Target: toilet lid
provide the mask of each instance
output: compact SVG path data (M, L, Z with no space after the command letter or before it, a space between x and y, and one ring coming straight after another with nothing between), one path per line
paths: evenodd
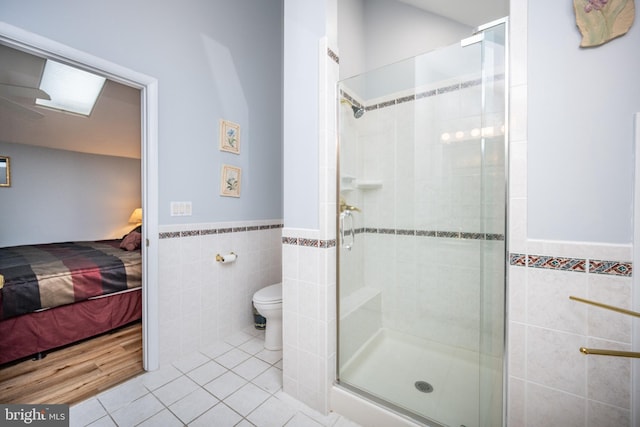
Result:
M257 302L269 303L272 302L282 302L282 283L272 285L268 286L257 291L254 295L253 300Z

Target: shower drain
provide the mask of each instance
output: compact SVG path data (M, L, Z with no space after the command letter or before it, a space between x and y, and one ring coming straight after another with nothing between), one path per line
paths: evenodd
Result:
M425 393L429 393L433 392L434 389L432 385L425 381L416 381L414 385L419 391Z

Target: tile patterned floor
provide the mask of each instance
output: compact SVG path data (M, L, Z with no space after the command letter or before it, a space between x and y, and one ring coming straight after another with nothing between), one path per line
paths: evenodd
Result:
M152 427L188 426L193 427L253 426L260 427L318 427L322 426L341 427L358 427L354 423L334 413L324 416L282 392L282 351L264 351L264 333L251 328L238 333L199 352L153 372L148 372L70 408L70 427L90 426L95 427L131 426Z

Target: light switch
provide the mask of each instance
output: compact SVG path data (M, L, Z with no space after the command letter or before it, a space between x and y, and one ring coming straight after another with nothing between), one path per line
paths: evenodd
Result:
M192 216L192 202L188 201L189 202L171 202L171 216Z

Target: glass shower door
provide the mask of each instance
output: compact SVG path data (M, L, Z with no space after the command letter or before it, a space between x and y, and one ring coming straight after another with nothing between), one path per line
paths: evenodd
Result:
M486 29L464 44L458 44L360 75L340 82L339 151L339 219L338 271L339 331L338 372L339 384L394 410L432 425L496 426L502 424L502 366L504 342L505 232L505 27L504 23Z

